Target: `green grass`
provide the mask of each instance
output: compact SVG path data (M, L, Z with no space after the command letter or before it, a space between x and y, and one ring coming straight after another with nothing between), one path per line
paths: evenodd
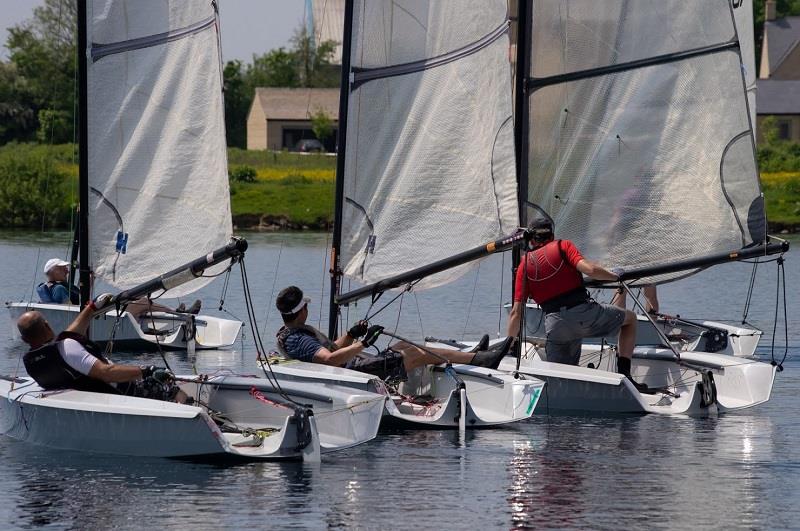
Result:
M315 227L330 225L333 216L334 204L334 183L315 181L293 175L279 180L263 181L252 183L238 183L233 185L231 201L234 218L245 215L283 217L293 223Z
M762 173L761 178L762 188L765 198L768 219L773 224L779 224L785 226L800 226L800 172L787 172L785 173Z
M245 164L257 168L275 168L296 170L334 170L336 166L336 157L322 154L303 154L284 152L272 152L260 150L249 151L236 148L228 148L228 155L229 165L241 165Z

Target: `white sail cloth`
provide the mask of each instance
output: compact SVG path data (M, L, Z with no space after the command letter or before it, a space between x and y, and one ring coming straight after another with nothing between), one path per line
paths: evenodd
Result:
M557 237L572 239L587 256L609 267L630 269L731 251L764 239L766 224L756 168L753 139L747 111L741 63L729 0L636 2L621 0L534 1L530 104L529 189L528 199L554 217ZM643 67L632 62L651 59L654 63Z
M355 0L351 60L353 74L347 122L346 166L343 178L345 199L343 213L341 259L345 275L361 283L370 283L448 257L515 230L518 223L506 0L450 0L374 2ZM454 280L470 267L463 266L424 279L418 287L430 287Z
M755 44L753 0L733 0L733 4L736 28L741 48L745 82L752 125L755 133L756 125L756 81L757 77L755 57Z
M219 48L216 15L209 0L90 0L88 14L88 129L90 203L88 212L91 267L96 275L121 290L137 285L227 243L232 233L228 180ZM199 279L170 291L168 296L177 296L201 288L210 279Z

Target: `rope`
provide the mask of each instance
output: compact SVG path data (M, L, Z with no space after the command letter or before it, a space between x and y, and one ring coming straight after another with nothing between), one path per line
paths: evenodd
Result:
M750 309L757 271L758 266L759 262L755 261L753 264L753 268L751 274L749 285L745 302L742 315L741 324L748 324L747 317Z
M270 313L273 306L272 301L276 300L275 299L275 291L277 280L284 242L284 237L282 237L280 241L279 251L275 268L273 276L273 280L269 300L267 305L264 324L264 328L263 332L266 333L266 326L268 325ZM242 264L242 270L244 267Z
M778 269L776 285L776 295L775 316L773 322L773 329L771 347L771 364L776 367L778 372L783 371L783 365L788 355L788 320L786 294L786 289L784 261L782 254L777 261ZM779 314L779 306L782 290L783 304L784 332L784 352L780 362L776 362L775 355L775 339Z
M461 337L463 341L465 337L473 304L475 295L477 289L477 285L480 271L481 264L479 261L475 272L474 279L473 288L469 304L468 305L468 310L466 315L465 322Z

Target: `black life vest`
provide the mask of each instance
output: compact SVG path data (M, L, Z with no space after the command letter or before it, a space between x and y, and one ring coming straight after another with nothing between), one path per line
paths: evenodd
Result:
M72 339L77 341L93 356L99 360L109 363L96 346L81 335L65 331L60 334L55 341L28 352L23 356L23 362L29 375L45 390L72 389L84 391L117 394L121 394L115 387L105 382L88 377L75 370L67 364L62 355L64 339Z
M289 336L297 333L313 337L318 340L323 347L331 351L337 350L338 346L320 331L315 328L308 325L304 325L297 327L292 327L282 326L276 335L276 341L279 352L285 357L295 359L286 349L285 343Z

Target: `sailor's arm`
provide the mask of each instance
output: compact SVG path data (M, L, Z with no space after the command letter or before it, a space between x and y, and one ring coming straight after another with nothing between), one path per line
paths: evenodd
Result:
M598 264L584 258L579 261L575 266L578 271L592 279L604 281L613 281L618 280L619 276L602 267Z
M84 307L70 325L64 331L71 332L85 336L92 319L97 309L93 300Z
M312 362L330 365L339 366L351 360L364 349L364 345L360 342L353 343L351 338L350 344L337 349L335 351L331 351L325 347L321 347L314 356Z
M98 359L92 367L89 373L89 377L108 383L117 383L135 381L143 379L143 374L142 369L136 366L128 365L114 365L106 363Z

